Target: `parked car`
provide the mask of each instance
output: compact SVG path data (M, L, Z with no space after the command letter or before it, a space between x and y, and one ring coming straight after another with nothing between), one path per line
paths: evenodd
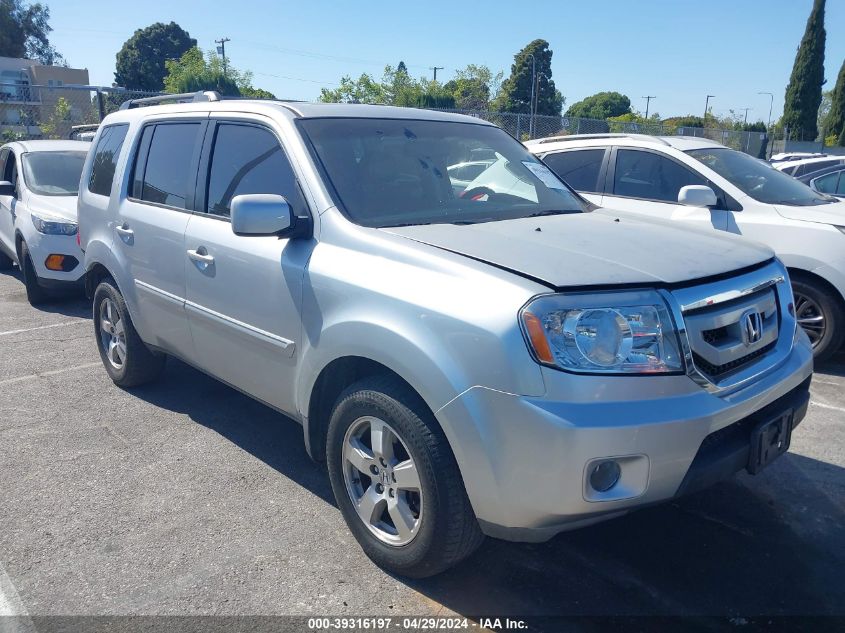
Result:
M785 173L797 178L816 171L832 166L845 164L845 157L837 156L821 156L773 163L773 167Z
M33 305L48 300L54 293L81 287L84 268L81 264L82 254L77 241L77 193L82 169L90 144L78 141L33 140L8 143L0 149L0 270L12 268L17 263L22 272L28 299Z
M842 199L845 198L845 169L845 164L841 164L828 167L824 169L809 173L797 179L807 185L815 191Z
M784 153L778 153L771 156L770 161L771 163L775 163L798 160L809 158L827 157L827 154L810 152L786 152Z
M125 388L157 378L168 356L177 357L302 423L308 452L326 464L337 504L355 538L374 562L401 575L424 576L439 572L470 554L486 535L534 542L697 489L745 468L755 473L784 452L807 407L813 356L808 339L796 326L787 271L767 246L594 210L506 132L479 119L446 113L381 106L226 100L208 92L187 103L141 107L133 102L105 118L82 175L79 210L88 292L93 299L94 331L106 373ZM473 149L501 157L518 185L498 192L477 178L470 190L455 194L447 166L473 156Z
M845 203L813 191L796 180L746 154L728 148L707 139L669 136L655 137L640 135L589 135L527 142L529 149L538 156L558 175L595 204L643 215L651 218L682 221L688 224L742 235L772 247L790 270L799 322L811 339L818 361L827 358L841 347L845 329Z

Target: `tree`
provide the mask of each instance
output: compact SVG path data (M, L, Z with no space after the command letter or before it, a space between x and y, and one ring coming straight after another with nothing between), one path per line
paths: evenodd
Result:
M161 91L164 87L164 79L168 73L166 66L166 61L179 59L190 49L196 46L196 40L192 39L189 34L173 21L168 24L158 22L143 29L136 30L130 39L126 41L116 56L115 81L117 85L132 89L150 91Z
M502 80L503 75L501 71L494 76L487 66L470 64L465 69L456 71L455 78L446 83L443 89L454 98L456 108L474 110L489 110L491 101L497 97Z
M397 67L397 73L402 72L404 72L407 76L408 72L407 67L404 62L400 60L400 61Z
M64 130L59 127L65 127L70 120L71 116L71 105L69 101L63 97L59 97L56 102L53 112L47 121L42 123L40 127L43 136L48 139L60 139Z
M620 117L632 112L630 98L618 92L601 92L590 96L570 106L566 112L566 117L577 117L597 119L605 119L613 117Z
M786 90L783 119L784 126L788 128L790 137L814 141L818 133L817 116L822 97L822 87L824 83L824 52L826 36L824 25L825 0L814 0L813 8L807 21L805 31L797 52L791 76Z
M6 57L34 59L45 65L61 65L65 63L63 58L49 42L49 34L52 30L49 24L50 12L48 6L38 3L26 5L23 0L0 0L0 56Z
M506 112L531 113L532 75L536 82L534 89L536 97L536 113L543 115L559 115L565 100L555 86L552 76L551 66L552 52L547 41L538 38L530 43L515 55L510 75L502 85L500 93L494 104L495 109ZM534 60L532 74L532 55Z
M837 136L836 143L841 146L845 145L845 60L840 69L835 86L830 97L830 108L825 119L822 133L828 136L833 135Z
M170 93L182 93L206 90L215 90L222 95L255 98L276 98L272 93L252 86L252 73L239 71L229 63L224 74L221 58L211 51L204 55L198 47L193 47L177 60L166 60L165 65L167 72L164 82L164 91Z
M662 121L662 125L674 128L683 127L700 128L704 128L704 121L700 116L690 115L666 118Z
M389 65L385 67L382 79L379 83L371 75L364 73L356 81L345 75L336 89L322 88L320 100L324 102L360 103L381 104L410 107L433 108L453 108L455 104L454 99L439 83L423 78L415 80L406 72Z

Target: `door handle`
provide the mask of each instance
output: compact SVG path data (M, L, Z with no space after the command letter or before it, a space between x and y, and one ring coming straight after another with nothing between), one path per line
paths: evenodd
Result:
M196 250L191 249L187 250L187 254L190 259L196 262L205 266L211 266L214 262L214 257L206 253L208 252L199 252L205 250L203 246Z
M115 227L115 230L123 241L127 244L131 244L134 239L134 231L129 228L125 225Z

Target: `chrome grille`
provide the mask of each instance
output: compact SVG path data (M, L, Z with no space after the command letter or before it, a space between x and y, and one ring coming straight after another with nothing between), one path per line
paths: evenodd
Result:
M753 271L715 281L673 290L664 294L670 296L676 321L680 326L688 375L703 387L715 393L732 390L775 367L787 356L793 345L796 323L791 310L792 295L787 280L786 271L780 262L775 260Z

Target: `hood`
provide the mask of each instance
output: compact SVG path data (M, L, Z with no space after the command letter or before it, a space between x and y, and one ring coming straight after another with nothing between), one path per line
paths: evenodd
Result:
M797 206L775 205L778 214L788 219L838 225L845 226L845 201L841 200L837 202L813 206Z
M28 201L28 207L30 211L39 214L56 217L77 222L77 195L63 196L47 196L30 194Z
M707 229L689 229L677 222L658 222L644 221L612 211L599 210L593 212L463 225L438 224L380 229L420 242L455 252L538 279L554 287L571 286L643 283L677 283L719 274L754 265L772 258L775 254L767 247L736 236Z

